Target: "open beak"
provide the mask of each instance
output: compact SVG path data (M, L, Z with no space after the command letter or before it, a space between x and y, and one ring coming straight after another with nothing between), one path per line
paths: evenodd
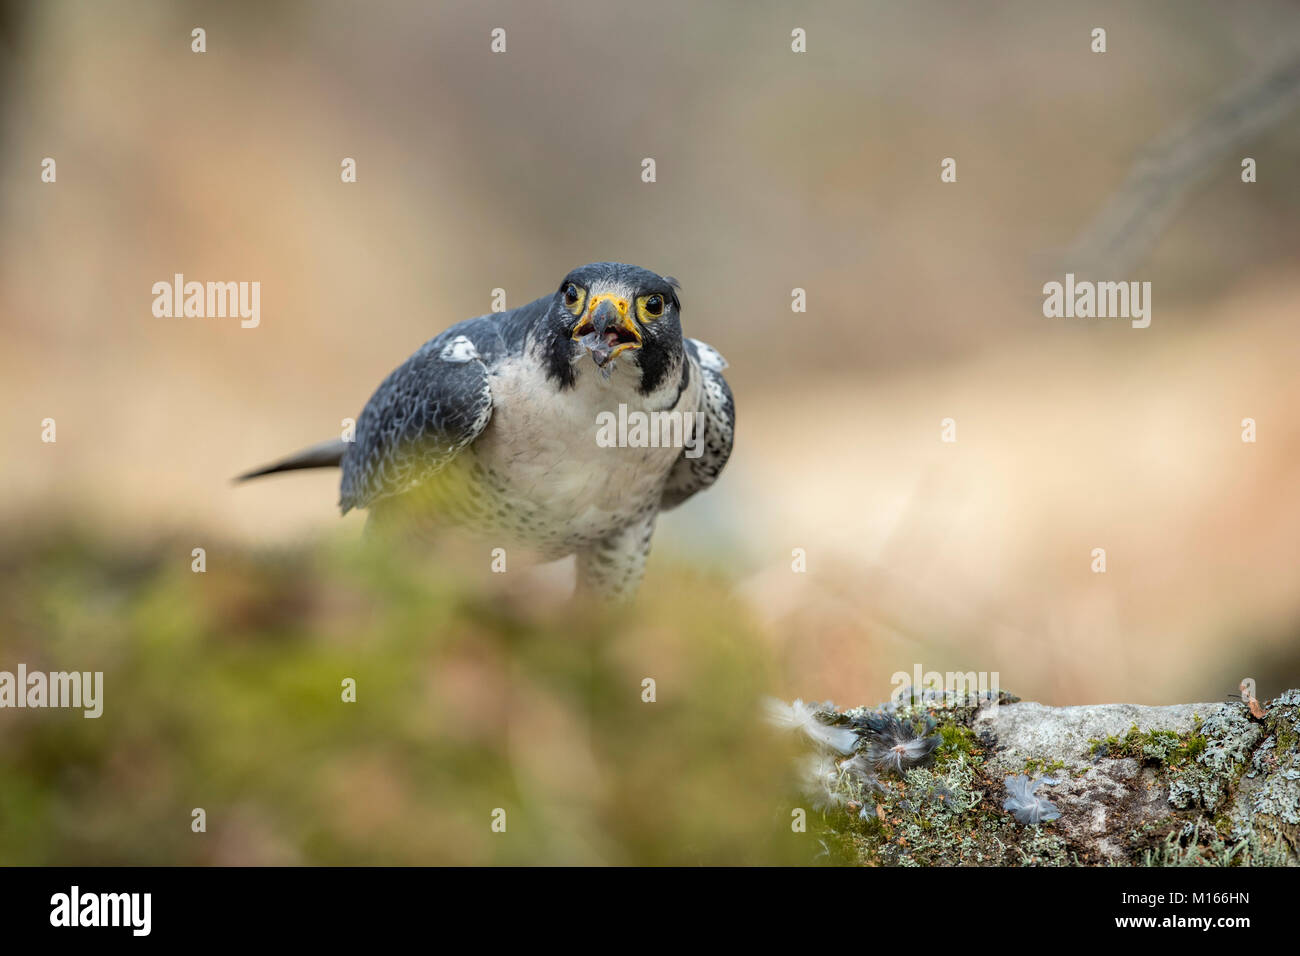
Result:
M572 338L589 351L597 366L602 368L623 351L642 347L642 335L630 314L628 301L613 295L605 294L592 297L585 315L574 330Z

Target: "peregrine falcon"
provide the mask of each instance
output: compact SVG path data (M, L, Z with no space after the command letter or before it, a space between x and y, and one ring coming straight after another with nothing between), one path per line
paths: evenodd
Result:
M734 406L721 355L706 343L683 337L677 281L625 263L594 263L570 271L554 293L515 309L462 321L427 342L382 382L357 419L354 441L327 441L240 478L307 468L342 466L340 508L369 510L367 528L424 534L455 526L502 546L519 545L546 561L576 554L578 589L615 600L634 595L642 576L657 515L713 484L732 453Z

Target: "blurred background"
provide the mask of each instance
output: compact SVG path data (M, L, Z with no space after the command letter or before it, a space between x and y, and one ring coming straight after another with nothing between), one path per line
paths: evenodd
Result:
M742 716L761 693L858 705L888 698L895 671L996 671L1003 689L1051 704L1217 700L1254 676L1262 698L1300 683L1300 381L1295 374L1300 293L1300 2L1043 3L1039 2L605 3L602 2L0 3L0 437L7 451L0 481L0 665L106 670L106 716L0 713L0 860L30 862L636 862L782 859L788 848L753 842L770 801L730 804L777 773ZM661 521L642 602L621 616L571 608L526 575L493 577L480 556L379 557L354 551L364 518L336 516L337 474L308 472L232 488L231 475L338 432L393 366L450 323L489 311L495 287L513 307L550 292L572 266L601 259L632 262L681 279L686 330L727 356L739 413L735 456L717 487ZM1152 324L1042 317L1042 284L1085 269L1085 252L1147 232L1098 276L1152 282ZM154 318L152 284L180 272L188 279L261 282L261 321ZM505 786L546 836L493 845L485 820ZM649 727L639 681L673 671L680 681ZM189 843L189 807L219 805L220 840ZM337 675L357 672L364 720L339 711ZM693 808L655 830L655 804ZM208 573L190 573L191 548L208 548ZM342 158L356 158L357 183L340 183ZM1245 156L1257 160L1258 183L1240 181ZM939 181L943 158L956 159L957 182ZM57 443L41 442L42 419L57 420ZM1258 442L1241 441L1242 418L1258 422ZM57 183L41 182L43 158L57 160ZM641 182L642 158L656 159L657 182ZM1107 30L1107 52L1091 52L1093 28ZM807 53L791 52L792 29L806 30ZM806 289L807 312L791 312L793 288ZM190 52L194 27L206 30L206 53ZM1107 549L1107 573L1091 572L1096 547ZM506 53L488 48L495 27L506 30ZM956 421L957 442L940 442L943 419Z

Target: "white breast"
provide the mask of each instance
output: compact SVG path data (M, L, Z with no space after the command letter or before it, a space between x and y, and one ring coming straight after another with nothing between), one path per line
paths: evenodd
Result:
M506 506L523 501L544 514L549 529L563 528L566 542L593 541L625 526L649 502L658 503L668 473L681 454L681 447L600 447L601 412L619 413L620 402L629 411L649 411L672 400L677 383L665 394L640 396L635 388L641 373L628 363L617 365L607 380L588 358L581 359L574 388L559 390L534 360L506 359L491 372L493 411L489 425L473 445L474 457L506 485ZM698 374L694 376L675 407L694 410L698 405Z

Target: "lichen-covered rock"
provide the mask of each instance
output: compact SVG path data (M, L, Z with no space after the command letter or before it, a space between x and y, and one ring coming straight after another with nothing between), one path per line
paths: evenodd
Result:
M853 774L841 773L843 808L829 813L825 821L849 862L898 865L969 864L1296 865L1300 834L1300 691L1289 691L1266 705L1262 720L1238 702L1152 707L1123 704L1055 708L1007 697L973 702L936 694L909 704L822 713L822 721L858 728L879 723L872 714L925 722L943 739L924 766L884 775L869 788L853 782ZM1014 813L1003 808L1009 785L1022 777L1038 781L1036 796L1059 808L1061 815Z
M1098 749L1096 741L1123 738L1133 727L1143 734L1159 730L1179 734L1189 733L1206 713L1230 705L1220 704L1181 705L1158 707L1125 704L1061 707L1051 707L1030 701L980 710L974 725L981 732L997 739L997 751L991 758L991 766L1009 773L1016 773L1026 760L1034 759L1069 767L1092 766Z
M1281 695L1268 705L1261 732L1268 735L1250 755L1249 768L1241 778L1232 810L1228 818L1231 824L1230 838L1258 842L1268 845L1282 844L1289 849L1293 862L1300 847L1300 691L1292 690Z

